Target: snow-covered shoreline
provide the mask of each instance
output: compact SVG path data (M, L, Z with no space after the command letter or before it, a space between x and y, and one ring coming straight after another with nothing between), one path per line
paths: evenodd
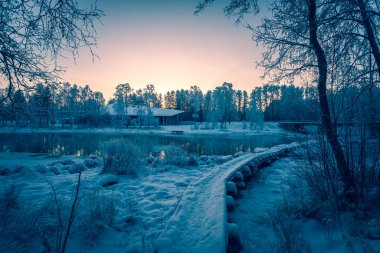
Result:
M287 243L292 250L296 249L300 252L335 253L346 252L365 252L380 252L380 246L378 237L380 229L375 217L367 223L365 228L356 225L361 218L351 214L352 210L345 210L340 214L341 224L336 224L334 215L331 210L330 217L322 219L316 214L319 208L326 208L319 203L313 202L310 191L301 172L303 163L300 159L305 159L305 146L301 148L259 170L255 178L246 184L246 187L239 192L241 198L234 203L234 210L229 214L230 221L237 224L239 229L238 233L241 238L241 253L258 252L266 253L277 252L285 252L284 247ZM353 231L356 229L361 232L350 234L346 231ZM309 146L317 142L308 142Z
M243 122L232 122L231 124L227 124L227 129L220 129L219 126L214 129L206 129L201 126L196 130L194 125L178 125L162 126L159 128L59 128L61 127L53 128L0 128L0 134L3 133L70 133L93 134L142 134L157 135L194 136L211 135L220 136L224 138L231 138L245 136L263 135L267 134L292 135L296 133L291 133L281 128L278 123L265 123L256 129L243 128Z

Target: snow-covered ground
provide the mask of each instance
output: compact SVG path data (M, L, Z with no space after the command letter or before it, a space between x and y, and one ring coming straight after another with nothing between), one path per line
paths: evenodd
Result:
M48 128L0 128L0 133L14 133L12 132L21 133L71 133L75 132L82 133L80 132L91 133L108 133L113 134L117 133L134 134L147 134L145 133L164 135L180 134L203 135L247 135L270 134L291 134L283 129L276 123L266 122L261 125L254 126L252 130L249 127L249 123L237 122L231 122L231 124L227 123L227 129L220 129L220 124L217 124L215 129L212 128L210 123L201 123L198 128L194 125L178 125L162 126L158 128L71 128L56 128L52 129Z
M229 160L232 156L225 157L219 156L202 156L198 166L192 166L180 167L171 165L156 167L148 166L137 177L108 174L101 174L101 160L94 156L89 158L70 156L63 156L57 157L46 154L14 153L0 153L0 181L1 189L13 184L19 189L21 201L25 206L42 207L47 211L42 215L50 217L50 226L54 225L57 217L54 199L53 190L49 183L54 187L59 202L68 215L75 193L78 176L74 169L84 163L85 169L82 174L80 197L80 203L73 230L68 243L68 252L152 252L156 246L156 240L167 225L169 219L177 209L186 190L188 196L190 186L195 184L215 169L218 163ZM112 224L107 224L94 218L91 225L87 224L88 215L95 202L108 208L113 207L117 210L102 210L106 212L115 213ZM35 238L36 242L32 251L39 252L47 246L42 245L42 238ZM9 242L5 241L0 243L0 251L4 249ZM16 245L14 249L8 247L9 252L20 252ZM88 233L93 237L95 232L97 239L90 239ZM49 242L54 242L52 234ZM107 201L112 201L112 205Z
M182 199L161 235L158 242L158 252L221 252L226 252L227 240L228 235L227 228L226 189L226 182L238 171L245 165L255 159L262 159L271 154L297 146L297 143L279 145L258 153L252 153L244 154L227 162L213 168L189 186L183 195Z
M350 236L343 239L342 233L339 227L332 226L328 220L323 224L312 218L306 218L294 211L292 202L301 203L302 192L306 189L298 187L299 179L294 172L299 170L300 163L293 157L287 157L274 162L269 166L262 169L258 177L254 179L247 185L247 189L241 191L242 198L238 200L236 209L230 214L231 221L238 224L240 231L241 239L243 246L243 252L260 252L264 253L281 252L281 247L287 246L284 239L286 237L287 243L291 242L290 249L302 250L297 252L333 253L352 252L380 252L380 244L379 240L370 240L363 235L359 234L355 237ZM351 220L343 218L344 226L348 226ZM277 229L274 229L274 223L277 223Z
M78 207L73 229L69 239L68 252L152 252L156 250L160 252L225 252L227 234L226 227L227 215L225 207L225 180L240 167L254 158L290 145L281 145L274 148L263 150L259 153L241 154L236 159L231 156L201 156L198 165L180 167L172 165L153 166L147 165L135 177L101 173L102 159L96 156L85 157L65 156L54 156L47 154L15 153L0 153L0 182L4 189L13 184L20 193L20 205L17 212L25 216L23 207L43 210L40 214L43 229L56 226L57 214L54 192L63 213L62 217L68 217L70 208L74 198L78 180L78 170L82 171ZM54 246L54 233L45 231L44 236L46 240L36 236L23 243L30 251L42 251ZM20 247L9 237L0 237L0 250L7 246L8 252L20 252ZM25 229L16 225L17 229Z

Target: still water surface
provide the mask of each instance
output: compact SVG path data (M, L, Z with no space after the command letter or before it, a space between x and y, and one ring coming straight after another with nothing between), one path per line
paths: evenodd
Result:
M289 137L280 135L270 135L242 136L230 138L215 136L172 136L129 134L73 133L2 133L0 136L0 152L17 152L48 153L74 155L82 156L92 154L100 154L104 143L111 139L123 141L129 140L135 143L147 152L152 152L160 146L173 144L181 147L190 153L195 153L201 155L224 155L233 154L240 151L252 151L257 147L269 147L280 144L292 142Z

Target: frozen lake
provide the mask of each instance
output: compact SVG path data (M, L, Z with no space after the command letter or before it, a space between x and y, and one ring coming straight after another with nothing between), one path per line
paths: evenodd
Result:
M224 155L233 154L240 151L252 151L257 147L269 147L280 144L290 143L291 139L287 136L281 135L261 135L247 136L243 135L221 136L215 136L211 135L205 136L192 136L186 135L170 136L143 134L137 134L83 133L0 133L0 152L19 152L42 153L50 153L82 156L92 154L100 154L103 143L111 139L117 139L122 141L128 139L134 142L147 152L155 152L160 146L173 144L181 147L190 153L195 153L201 155Z

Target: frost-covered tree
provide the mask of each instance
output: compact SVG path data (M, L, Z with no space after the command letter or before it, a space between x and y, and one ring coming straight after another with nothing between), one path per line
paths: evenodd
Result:
M241 90L237 90L234 94L234 102L238 117L239 122L241 119L242 121L243 115L242 115L243 113L243 94Z
M252 91L247 116L249 120L251 129L256 129L258 125L260 127L261 127L264 120L264 116L263 113L259 107L258 107L256 99L257 97L255 93L255 91Z
M164 98L165 104L165 108L170 109L175 109L176 107L176 94L174 90L170 91L169 91L165 94Z
M247 91L244 90L243 93L243 98L242 113L242 120L246 120L247 118L247 110L249 103L249 97Z
M123 84L119 84L116 86L114 96L113 95L115 102L115 108L118 114L122 115L127 116L127 109L130 103L130 96L133 90L132 89L129 83L125 83Z
M50 125L51 115L51 107L52 105L51 100L51 96L49 87L40 83L35 86L35 91L31 97L31 106L30 106L33 117L32 118L35 123L39 126L43 126L47 127Z
M3 85L7 90L7 94L6 98L10 99L14 90L21 89L28 89L32 86L38 83L44 83L56 79L63 70L59 65L57 59L61 54L70 53L75 57L77 56L80 48L85 47L89 48L92 54L92 48L96 45L95 26L95 21L101 18L103 14L96 5L92 5L87 9L80 7L77 1L73 0L13 0L11 1L0 1L1 22L0 23L0 39L1 43L0 54L0 78Z
M217 119L221 124L221 128L226 128L227 126L227 122L232 120L233 114L233 93L234 95L233 85L230 83L225 82L220 86L216 87L213 94L213 98L215 102L215 115Z
M203 100L203 94L199 87L195 85L190 87L189 102L191 108L192 116L195 121L198 121L200 117L200 111L202 106Z
M13 106L9 108L11 108L13 116L14 121L15 119L16 126L19 126L26 123L26 122L30 122L30 116L28 112L28 107L26 98L23 91L19 90L16 90L14 94L12 99L13 101Z
M158 96L155 90L155 88L153 84L148 84L143 90L144 104L149 108L156 107L157 103L157 100Z

